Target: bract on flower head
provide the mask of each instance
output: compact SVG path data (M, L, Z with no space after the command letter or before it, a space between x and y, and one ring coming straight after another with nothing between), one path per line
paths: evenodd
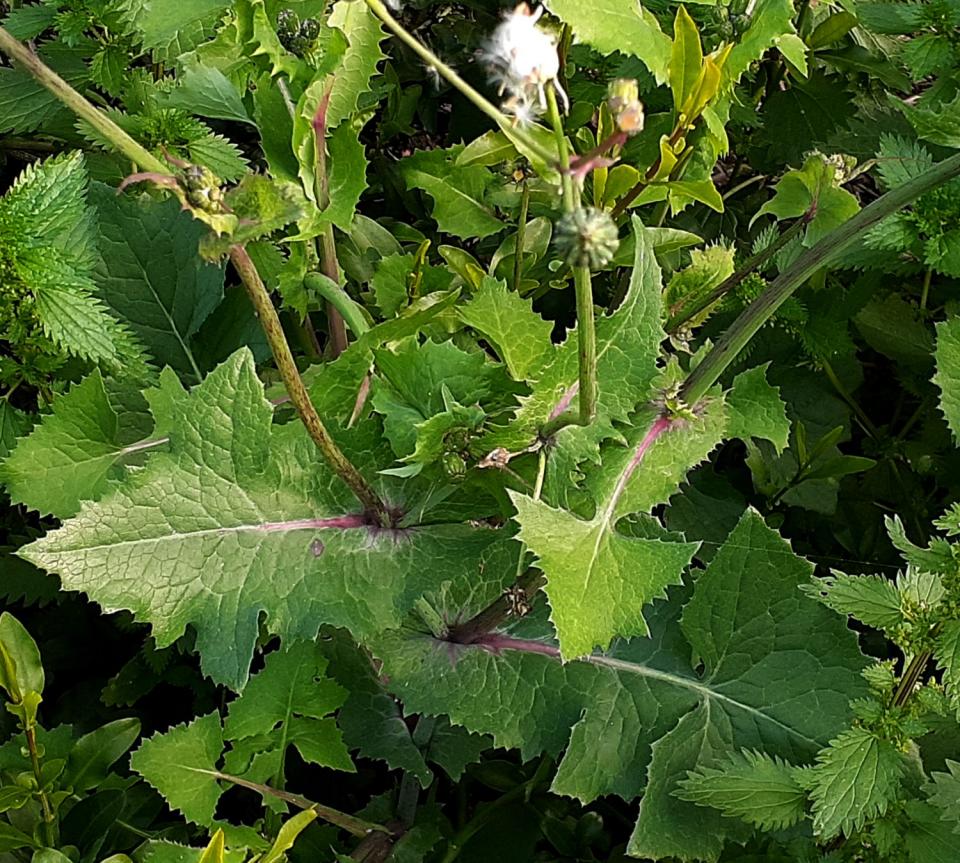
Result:
M519 122L528 122L546 108L545 85L552 82L566 109L569 101L557 80L560 65L555 36L537 25L543 11L542 7L533 12L526 3L522 3L506 14L502 22L493 33L482 54L482 58L489 70L492 80L499 85L499 93L508 97L503 105L504 109L513 114Z

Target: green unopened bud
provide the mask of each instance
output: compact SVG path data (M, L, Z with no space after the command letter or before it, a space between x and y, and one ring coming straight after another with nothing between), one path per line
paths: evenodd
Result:
M554 239L556 248L570 266L585 267L596 270L606 266L613 258L619 246L618 228L607 212L591 207L565 214L556 225Z
M316 40L320 34L320 25L317 19L313 18L305 18L300 26L300 34L303 38L312 42Z
M638 82L634 79L617 79L609 84L607 103L612 117L619 131L632 135L639 133L644 128L644 112L643 105L639 98Z
M187 200L191 205L208 212L220 212L222 208L222 194L219 178L206 167L198 165L190 165L184 170L183 183Z
M445 473L450 479L458 479L463 477L466 473L466 462L459 453L452 452L450 453L445 453L442 458L442 466Z

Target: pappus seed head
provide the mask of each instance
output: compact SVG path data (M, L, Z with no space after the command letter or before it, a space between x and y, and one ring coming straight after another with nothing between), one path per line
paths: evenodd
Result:
M494 31L481 54L481 59L487 68L491 79L498 86L500 95L506 97L503 107L521 123L532 121L536 115L546 109L545 85L550 84L554 86L565 108L569 107L568 99L557 81L560 64L554 35L537 25L543 10L532 11L526 3L521 3L512 12L508 12L501 23Z

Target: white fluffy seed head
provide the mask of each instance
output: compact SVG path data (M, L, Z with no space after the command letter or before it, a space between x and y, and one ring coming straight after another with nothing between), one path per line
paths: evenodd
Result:
M488 68L492 81L497 84L501 95L509 95L504 107L521 121L530 121L545 105L543 86L556 81L559 71L559 59L556 41L553 35L537 26L543 8L533 13L526 3L522 3L506 16L495 30L482 53L482 59ZM558 89L565 103L567 97Z

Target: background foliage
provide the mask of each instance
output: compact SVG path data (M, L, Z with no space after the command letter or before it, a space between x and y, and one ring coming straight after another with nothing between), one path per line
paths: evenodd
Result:
M2 4L2 49L17 60L0 68L0 620L0 863L221 863L297 861L881 861L923 863L960 859L960 185L960 6L955 0L661 2L548 0L542 13L495 2L340 0L45 0Z

